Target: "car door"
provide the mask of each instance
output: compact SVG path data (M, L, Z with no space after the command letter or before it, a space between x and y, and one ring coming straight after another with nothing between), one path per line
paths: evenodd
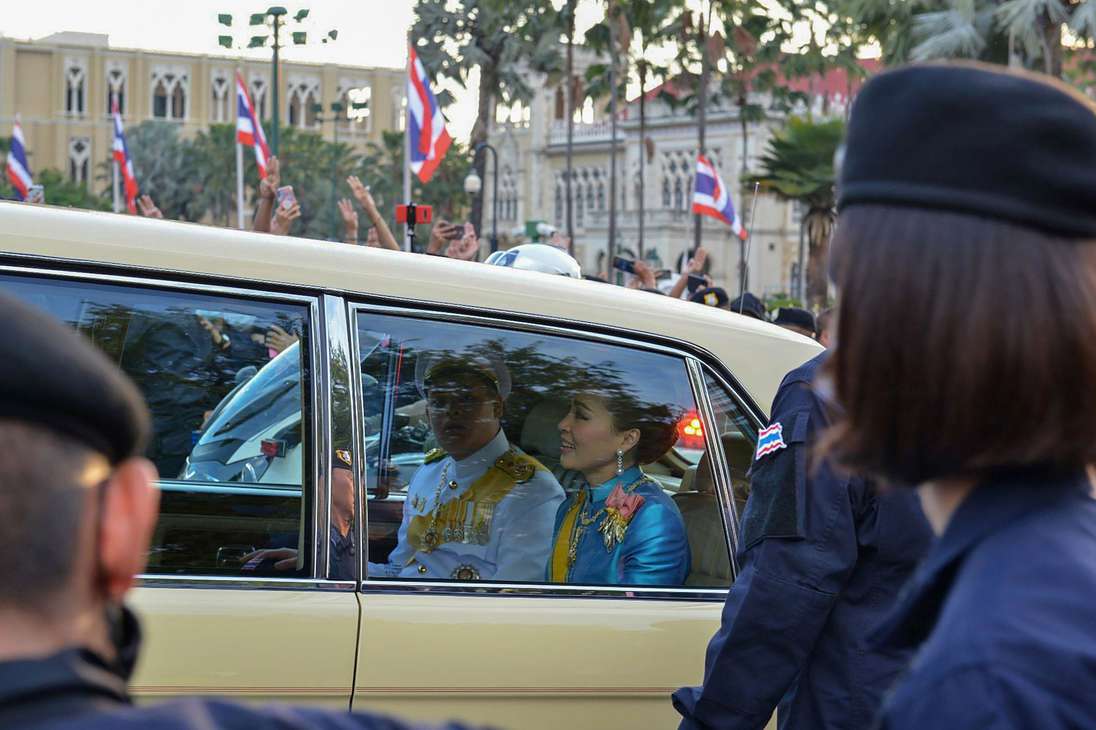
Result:
M732 412L715 420L698 364L679 352L634 341L530 324L500 324L495 320L362 306L355 310L357 363L363 383L361 402L367 491L366 550L371 572L361 584L363 616L353 705L432 721L452 717L504 727L540 728L577 727L623 728L672 726L676 718L668 696L677 687L701 682L705 645L717 627L726 590L732 578L728 530L734 521L730 478L723 442L756 440L756 416L733 397L723 400ZM583 489L585 474L564 464L558 426L577 392L626 393L646 413L655 413L673 429L668 450L642 467L659 486L672 512L688 537L676 583L621 583L617 580L549 582L549 572L466 580L456 571L449 577L374 567L397 549L404 512L423 513L422 482L431 464L444 464L430 399L426 400L421 358L501 359L510 382L499 430L510 446L539 461L569 499ZM545 564L562 545L556 528L544 556ZM404 466L416 454L429 464ZM721 438L705 437L710 425Z
M328 553L331 465L323 449L332 446L330 396L339 377L346 402L345 348L342 374L327 369L340 353L329 351L323 301L317 297L113 276L6 268L0 275L2 289L49 311L90 338L136 382L149 403L154 431L148 454L160 471L161 508L146 570L130 600L143 621L144 647L132 688L139 700L208 694L259 700L282 699L347 708L350 701L359 610L354 590L356 575L332 575Z

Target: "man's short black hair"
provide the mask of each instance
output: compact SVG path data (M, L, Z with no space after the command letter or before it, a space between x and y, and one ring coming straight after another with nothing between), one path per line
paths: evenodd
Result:
M6 419L0 419L0 535L0 554L7 556L0 564L0 608L39 609L47 613L64 601L63 591L68 588L75 564L81 522L87 500L86 488L80 486L80 478L96 452L74 439L38 425Z

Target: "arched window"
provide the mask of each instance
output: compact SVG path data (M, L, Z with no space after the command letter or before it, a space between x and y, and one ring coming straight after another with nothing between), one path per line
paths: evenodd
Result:
M230 97L231 84L229 71L223 69L215 69L211 74L211 121L221 123L227 122L231 120L229 100L235 96Z
M566 101L564 92L561 86L556 88L554 100L554 120L565 120L566 114Z
M291 76L289 80L288 118L288 124L303 129L313 129L317 127L315 105L320 103L320 83L318 78L309 76Z
M559 181L557 180L555 191L554 219L557 225L563 225L564 211L564 201L563 188Z
M681 210L684 206L684 197L682 179L679 177L675 177L674 184L674 209Z
M261 76L251 76L249 83L253 106L258 117L264 120L269 118L269 112L267 100L267 96L268 84L265 78Z
M669 209L672 203L671 186L668 176L664 176L662 182L662 207L665 209Z
M107 83L106 98L106 114L111 115L113 99L117 98L120 113L126 114L126 68L122 63L114 62L108 62L106 68L106 79Z
M157 67L152 70L152 117L160 119L182 120L186 118L187 104L187 96L189 81L187 73L177 68L169 68Z
M599 182L597 186L597 209L603 211L606 209L606 205L605 186L603 182Z
M90 153L91 149L90 138L86 137L75 137L70 139L68 147L68 170L69 178L72 182L82 184L86 183L88 179Z
M86 60L82 58L65 58L65 112L71 115L83 115L86 111L85 103L87 78Z
M584 226L585 208L582 204L583 198L583 187L581 183L573 183L573 190L575 198L573 209L576 225L580 227Z

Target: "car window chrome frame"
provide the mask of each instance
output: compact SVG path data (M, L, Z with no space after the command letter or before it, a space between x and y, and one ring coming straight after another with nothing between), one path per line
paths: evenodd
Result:
M495 328L509 331L551 335L653 352L674 357L684 366L698 406L707 426L714 422L703 379L695 380L705 369L717 372L725 368L711 352L685 341L633 331L608 332L606 327L579 321L551 320L510 313L450 307L428 308L420 302L411 302L402 306L371 301L366 296L350 294L347 298L354 358L354 378L360 378L360 356L357 332L359 315L378 315ZM729 587L711 588L647 586L618 586L507 582L464 583L440 580L432 581L398 578L368 578L365 569L368 546L368 515L363 513L362 576L358 590L364 593L432 593L442 595L498 595L723 602ZM729 524L734 514L733 499L729 500L731 512L723 508L731 495L721 443L718 452L721 465L717 479L726 538L733 572L737 529ZM763 414L741 388L728 386L729 391L747 419L759 430L762 426ZM362 415L361 392L355 392L359 413L355 418L356 424ZM729 375L718 379L724 385L735 379Z
M706 453L708 455L717 493L724 530L724 534L733 583L738 573L736 550L739 541L737 526L739 518L734 503L729 467L723 447L721 438L710 436L717 434L715 412L705 383L703 364L698 360L691 357L686 361L705 437Z
M230 285L192 281L182 281L177 278L160 278L155 273L125 267L125 273L80 270L71 267L79 262L65 260L55 262L66 266L44 265L40 258L18 256L25 264L0 263L0 273L81 282L124 285L178 292L220 295L268 302L306 305L308 309L309 350L311 379L310 389L312 424L308 432L312 444L329 444L328 436L322 424L327 422L329 405L323 394L321 382L328 380L320 366L325 351L319 295L290 292L234 284ZM321 584L329 590L354 590L356 583L344 581L327 581L319 571L319 564L314 558L312 576L287 578L236 576L209 576L197 574L166 574L144 573L137 576L139 586L170 585L174 586L245 587L277 586L282 587L311 587ZM314 447L305 453L301 479L311 476L313 503L311 529L313 545L319 547L319 522L324 502L320 490L327 485L320 469L320 453ZM165 272L169 277L180 272ZM306 486L301 484L302 495Z

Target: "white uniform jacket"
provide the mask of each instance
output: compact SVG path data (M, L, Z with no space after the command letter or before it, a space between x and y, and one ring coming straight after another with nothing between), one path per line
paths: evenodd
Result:
M551 540L557 507L565 498L564 492L550 471L534 459L511 446L502 431L477 453L459 461L439 451L431 452L409 486L397 543L386 564L368 563L369 576L522 582L543 581L551 547Z

